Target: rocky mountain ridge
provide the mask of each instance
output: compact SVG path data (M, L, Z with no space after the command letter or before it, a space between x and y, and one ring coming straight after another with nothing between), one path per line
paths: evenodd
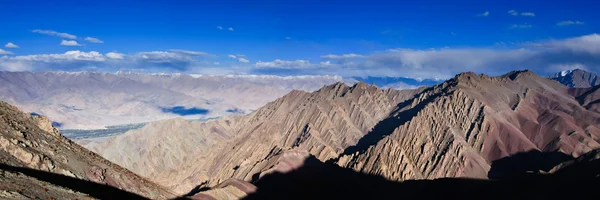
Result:
M171 192L156 184L104 159L96 154L74 143L61 135L57 129L52 126L50 121L45 116L34 116L20 111L15 107L4 102L0 101L0 160L2 164L2 175L0 184L4 185L3 190L11 198L39 198L44 196L68 198L86 196L87 193L83 193L62 188L43 181L40 177L34 178L28 174L52 173L61 175L72 180L80 180L109 186L127 191L147 198L158 199L163 199L176 197ZM58 180L59 175L50 175L54 177L45 181ZM46 188L39 188L45 184L51 184ZM36 169L41 172L28 172ZM18 183L17 185L9 183L12 181ZM52 190L47 193L42 191ZM26 170L14 170L21 168Z

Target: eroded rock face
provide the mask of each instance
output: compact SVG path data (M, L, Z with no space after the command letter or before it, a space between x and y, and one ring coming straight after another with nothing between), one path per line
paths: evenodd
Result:
M24 167L63 175L105 184L154 199L164 199L174 197L172 193L153 183L135 174L108 161L63 137L51 124L45 117L34 116L21 112L15 107L0 101L0 160L2 164L15 167ZM31 180L26 176L16 174L2 181L19 180ZM57 190L61 194L58 196L75 197L82 194ZM26 192L22 194L33 194L27 198L41 198L32 193Z
M429 179L445 177L469 177L486 178L493 161L520 152L535 150L546 152L559 151L575 157L599 147L600 125L600 115L583 107L567 93L567 88L555 82L539 77L530 71L510 73L500 77L492 77L468 73L464 73L445 83L434 87L416 96L408 106L390 115L392 119L397 118L399 123L389 124L391 133L375 143L353 152L349 152L337 161L340 166L349 167L362 172L381 175L393 180L420 179ZM416 112L409 111L418 108Z
M296 90L281 98L246 116L202 123L179 122L176 126L171 120L149 124L138 131L131 131L113 140L99 144L95 147L85 145L114 161L182 194L189 192L192 188L206 181L212 186L233 177L242 180L249 181L269 170L278 162L271 158L280 157L280 153L294 149L315 155L323 161L336 157L347 147L354 144L373 126L390 112L394 106L405 99L409 98L420 90L397 91L390 89L383 90L361 83L351 87L340 82L323 88L313 93L304 92ZM140 156L138 161L132 163L124 159ZM122 152L120 156L107 152ZM162 164L170 165L170 168L161 168ZM145 156L149 154L161 156ZM141 153L145 149L146 155Z

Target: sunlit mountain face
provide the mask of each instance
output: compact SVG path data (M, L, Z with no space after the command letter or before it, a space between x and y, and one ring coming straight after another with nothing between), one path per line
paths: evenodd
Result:
M262 0L254 1L78 1L74 0L40 1L1 0L0 8L0 199L176 199L181 198L204 199L387 199L398 194L416 199L477 197L507 199L531 198L546 199L561 197L563 190L574 198L572 191L592 191L600 185L598 160L600 153L600 26L599 1L572 1L510 0L499 2L467 0L449 1L430 0L416 1L373 0L369 1ZM502 193L485 190L491 187Z

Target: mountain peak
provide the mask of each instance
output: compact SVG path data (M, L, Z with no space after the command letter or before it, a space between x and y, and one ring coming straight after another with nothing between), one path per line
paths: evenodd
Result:
M598 80L598 75L581 69L574 69L572 70L565 70L557 73L552 76L551 79L555 80L566 86L573 88L583 88L592 87L600 84L600 80Z
M504 77L509 78L512 80L514 80L520 77L525 77L523 76L532 77L537 77L537 73L536 75L533 71L527 70L514 70L516 71L512 71L500 77Z
M576 73L591 73L582 69L576 68L574 69L570 69L564 70L554 74L552 77L552 78L556 78L563 77Z

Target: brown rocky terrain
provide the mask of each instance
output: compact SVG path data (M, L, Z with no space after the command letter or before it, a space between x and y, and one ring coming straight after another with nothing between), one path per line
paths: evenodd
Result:
M184 148L177 151L171 151L176 144L164 135L181 134L169 131L169 124L151 123L150 138L158 138L158 142L136 142L145 140L146 135L138 132L135 137L127 137L134 132L125 133L123 144L154 144L147 150L171 160L173 152L189 152L193 155L178 155L187 158L178 162L181 166L172 165L172 172L180 172L171 179L167 180L158 175L150 178L181 194L186 193L197 185L216 186L231 178L253 182L270 173L279 172L290 172L302 167L305 159L312 156L321 162L335 163L339 166L368 174L378 175L390 180L429 179L452 177L494 178L503 174L501 169L492 170L494 162L523 152L560 153L569 156L576 157L600 147L600 114L579 99L595 98L593 92L571 89L555 81L541 77L529 71L515 71L502 76L492 77L470 73L461 73L454 78L436 86L411 90L382 89L362 83L358 83L350 87L340 83L324 87L312 93L295 91L268 104L248 115L222 122L199 123L188 133L200 138L207 138L208 144L214 144L217 148L207 148L200 145L201 151L187 150L191 144L183 143ZM554 164L564 161L563 157L551 157L552 162L543 166L535 166L527 171L549 171ZM157 161L153 164L138 165L139 174L154 173L152 167L168 161ZM217 135L220 130L229 131L223 139L216 139L211 135ZM120 148L117 141L111 144L99 144L103 148ZM502 162L509 168L516 163L509 159ZM528 156L541 159L547 158L534 153ZM218 126L213 131L205 127ZM161 130L156 136L153 130ZM135 155L140 155L138 151L131 151Z
M409 98L421 89L401 91L390 89L383 90L361 83L351 87L341 83L337 83L311 93L296 90L252 113L243 117L205 122L184 122L180 120L151 123L138 131L131 131L116 139L105 142L85 144L86 146L113 161L124 166L133 165L120 159L128 156L108 153L107 149L135 149L131 151L118 151L132 156L141 156L140 160L155 159L157 163L173 161L172 156L186 156L182 165L169 168L163 167L160 173L148 178L168 187L181 194L188 192L194 187L206 181L212 186L233 177L247 181L267 170L277 163L279 158L289 158L279 156L280 153L293 149L298 150L298 155L316 154L322 161L336 157L347 147L352 145L368 132L369 128L385 117L396 104ZM158 165L148 164L129 168L141 174L151 174ZM212 145L206 153L203 145L196 145L194 140L204 140ZM139 149L143 149L154 154L139 154ZM173 126L174 121L179 121L181 125ZM172 161L158 161L165 158ZM229 139L223 136L234 136ZM169 179L156 177L170 177Z
M232 138L235 132L234 127L236 127L239 116L233 116L216 120L207 122L195 121L189 121L182 118L170 119L148 124L140 129L131 131L126 134L121 135L111 138L106 141L97 142L93 141L83 145L87 148L101 155L105 158L145 177L151 178L156 183L172 188L176 188L181 185L192 185L200 183L189 183L184 179L189 176L191 168L182 166L189 164L197 164L205 162L206 152L210 149L217 151Z
M25 198L30 199L49 197L67 199L89 196L94 191L86 192L86 188L105 192L104 196L112 193L121 195L120 189L130 192L132 196L141 198L164 199L175 197L172 193L156 184L106 160L101 157L63 137L47 118L42 116L34 116L20 111L15 107L0 101L0 161L2 165L0 172L1 196L11 199ZM93 185L93 187L83 187L81 191L64 188L65 185ZM61 182L55 185L53 181Z
M600 113L588 110L579 104L576 99L568 94L568 88L556 82L540 77L529 71L510 72L501 77L491 77L469 73L463 73L444 83L431 88L418 95L403 107L401 106L385 120L373 129L372 134L383 135L376 140L359 141L357 145L339 159L338 164L362 172L381 175L392 180L421 179L428 179L446 177L468 177L487 178L492 161L521 152L536 150L543 152L560 152L576 157L600 146Z

